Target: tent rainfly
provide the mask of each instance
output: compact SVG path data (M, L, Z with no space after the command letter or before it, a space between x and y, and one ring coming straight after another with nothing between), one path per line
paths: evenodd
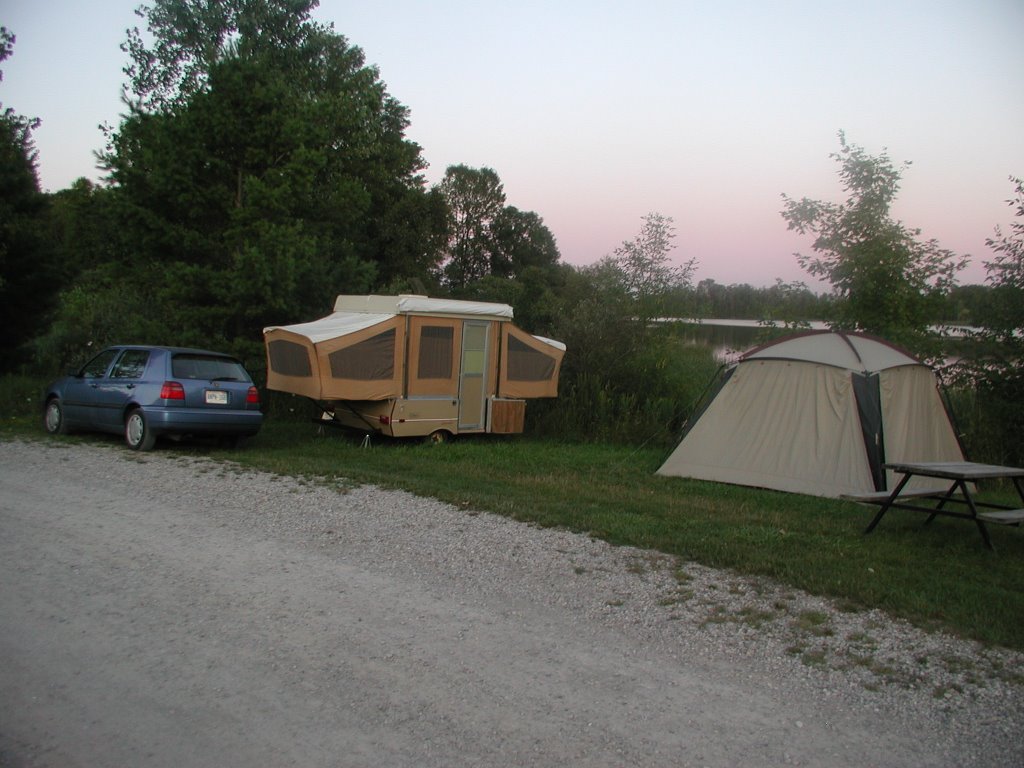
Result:
M939 392L934 372L919 360L889 342L863 334L820 331L789 336L746 352L733 366L725 369L709 402L690 422L680 443L656 473L828 497L869 496L893 487L893 475L882 467L885 462L962 461L964 455ZM907 491L938 489L935 480L914 478Z
M523 431L526 398L557 397L558 377L565 347L562 343L523 332L512 323L513 309L506 304L436 299L411 295L387 296L341 296L337 297L333 313L313 322L264 328L268 388L308 397L321 404L325 418L344 426L394 436L432 436L436 439L465 432L517 433Z

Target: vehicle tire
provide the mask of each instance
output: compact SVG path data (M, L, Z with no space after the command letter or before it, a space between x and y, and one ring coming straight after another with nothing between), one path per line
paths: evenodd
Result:
M62 404L59 398L54 397L47 401L46 406L44 411L43 422L44 429L50 434L59 435L63 435L68 433Z
M437 430L429 434L425 439L426 442L433 445L437 445L446 443L450 441L452 437L452 434L446 430Z
M140 451L148 451L154 447L156 438L149 428L142 410L136 408L129 413L125 422L125 441L129 448Z

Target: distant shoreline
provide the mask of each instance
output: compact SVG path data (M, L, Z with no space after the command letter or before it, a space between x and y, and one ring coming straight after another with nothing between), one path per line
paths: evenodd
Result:
M683 318L666 317L654 319L655 322L664 323L678 323L690 325L696 325L743 328L757 328L766 327L785 328L785 323L774 321L765 321L745 319L701 318ZM930 330L937 333L944 333L951 336L964 337L981 330L980 328L972 326L952 324L929 325ZM828 330L827 322L817 320L807 321L810 330Z

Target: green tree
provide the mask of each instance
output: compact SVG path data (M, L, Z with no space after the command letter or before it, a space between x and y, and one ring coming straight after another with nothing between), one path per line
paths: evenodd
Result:
M449 239L443 271L446 284L457 290L492 273L492 255L494 251L494 224L505 208L505 194L498 174L491 168L474 169L463 164L446 168L445 176L437 187L447 203L449 211Z
M133 250L118 255L128 281L145 275L149 315L160 318L169 341L233 344L237 338L257 346L263 325L311 318L327 310L338 292L364 292L381 283L426 278L437 267L444 230L443 204L426 190L420 147L404 138L409 112L387 93L376 69L365 64L363 52L331 29L309 19L315 0L159 0L138 10L148 34L132 29L124 48L130 57L125 97L129 112L117 128L108 131L108 148L102 153L120 226L132 238Z
M715 368L710 351L687 349L676 336L673 324L650 322L660 315L670 294L689 286L695 261L674 267L670 257L674 232L671 219L655 213L645 217L641 234L595 264L581 268L565 268L552 335L567 344L568 351L563 364L559 401L542 420L548 428L591 439L609 439L641 442L655 436L663 442L669 440Z
M435 189L445 201L448 209L448 239L442 277L445 286L457 295L482 297L481 290L488 295L494 295L494 286L481 288L477 284L489 278L519 280L529 272L553 274L560 260L556 240L539 215L506 205L503 185L497 173L491 168L477 169L462 165L448 167L443 180Z
M806 329L810 328L809 317L807 313L807 307L813 296L802 281L787 283L777 278L775 285L762 292L764 299L758 318L761 325L770 328L780 327L787 330Z
M987 280L995 295L990 306L990 312L982 319L986 328L995 340L1012 345L1017 366L1024 365L1024 179L1011 177L1010 181L1015 185L1015 197L1007 202L1014 210L1015 216L1008 233L996 226L994 237L986 238L986 244L995 254L994 259L985 262Z
M952 291L947 301L947 305L943 313L943 319L954 324L977 325L977 318L982 318L986 313L991 301L992 288L987 285L969 284L956 286Z
M840 152L830 155L839 165L839 178L847 199L841 203L784 197L783 216L790 230L813 235L813 256L797 254L800 266L813 276L830 282L835 300L835 327L871 332L922 350L928 324L933 321L943 296L954 286L956 274L967 262L933 240L919 241L919 229L909 229L891 217L890 210L898 192L903 170L911 164L895 165L885 152L877 156L868 155L863 148L849 143L840 131Z
M36 333L54 298L56 265L53 253L45 236L46 197L40 193L36 171L37 155L32 136L41 121L19 115L12 108L0 106L0 328L0 371L14 370L28 361L27 344ZM0 63L12 55L16 36L6 28L0 26Z
M436 287L440 260L448 241L448 208L445 200L436 188L421 194L417 192L402 195L385 209L378 234L380 252L377 263L378 285L389 286L415 284L417 293Z
M974 338L982 352L965 364L966 384L974 389L977 399L971 417L973 424L971 437L976 451L992 462L1019 465L1024 461L1024 375L1024 179L1011 177L1016 196L1007 202L1015 211L1015 218L1006 232L997 226L993 237L987 238L986 243L996 256L985 264L989 289L984 307L979 308L974 320L981 328Z
M557 265L560 257L555 238L537 213L520 210L512 206L506 206L493 221L493 250L490 269L492 275L514 279L523 277L530 269L549 271Z
M159 302L154 301L157 287L166 280L162 264L136 258L138 246L130 227L125 227L115 190L80 178L67 189L50 195L45 229L53 250L60 258L50 276L55 289L59 289L51 316L36 331L32 346L34 359L42 369L52 371L63 370L86 355L88 350L110 343L155 343L177 340L155 334L161 329L155 321L160 311Z
M632 300L632 313L640 322L641 335L649 319L664 315L668 299L672 293L690 287L697 262L692 258L681 265L673 264L670 254L674 247L675 231L672 218L656 213L651 213L643 217L643 225L639 233L634 239L624 242L615 250L614 255L605 259L605 266L617 275L622 289Z

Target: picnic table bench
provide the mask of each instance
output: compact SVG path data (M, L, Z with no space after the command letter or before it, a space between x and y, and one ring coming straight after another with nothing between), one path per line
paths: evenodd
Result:
M901 462L885 463L885 468L903 474L902 478L891 492L886 491L847 497L862 502L880 504L880 508L866 529L865 534L871 533L889 510L893 508L917 511L927 513L929 523L938 515L974 520L987 548L995 550L984 523L1018 525L1024 521L1024 509L979 501L974 498L973 486L978 480L999 479L1011 479L1024 506L1024 469L963 461L965 462ZM913 476L948 480L950 484L946 490L929 490L907 491L906 487ZM934 507L916 503L914 499L932 499L938 502ZM960 505L956 508L948 508L947 504Z

